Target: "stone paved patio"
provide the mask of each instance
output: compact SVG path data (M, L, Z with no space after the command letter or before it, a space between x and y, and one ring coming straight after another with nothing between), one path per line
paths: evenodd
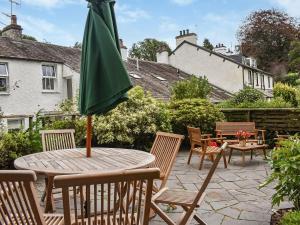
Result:
M227 169L225 169L222 159L206 191L205 201L198 210L199 216L209 225L269 225L272 211L271 208L271 197L274 191L271 187L267 187L260 189L257 187L264 181L270 170L268 164L258 152L251 162L247 154L245 167L242 166L241 157L238 153L233 155L232 160ZM179 153L168 182L168 187L176 189L198 190L202 182L212 165L210 161L205 160L203 168L200 172L198 169L199 163L199 157L196 155L192 158L191 165L186 164L188 152L184 151ZM171 218L176 218L181 215L180 209L171 210L166 207L165 210ZM153 225L161 225L165 224L157 215L150 224ZM38 188L40 195L43 188L43 183L41 178L38 183ZM197 224L195 221L191 224Z

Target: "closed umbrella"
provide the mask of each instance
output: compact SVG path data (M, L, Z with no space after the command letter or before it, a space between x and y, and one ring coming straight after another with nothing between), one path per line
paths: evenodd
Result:
M80 114L88 116L87 121L87 157L91 157L91 135L92 125L91 116L105 113L117 106L121 102L127 98L126 92L133 87L127 72L124 66L120 52L120 46L114 10L115 1L109 0L88 0L89 4L89 12L87 18L82 47L81 71L80 82L80 91L79 102Z

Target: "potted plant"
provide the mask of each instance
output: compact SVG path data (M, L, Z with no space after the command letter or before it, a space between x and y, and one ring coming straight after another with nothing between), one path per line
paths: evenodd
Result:
M247 142L247 139L251 136L250 133L242 130L241 130L237 132L236 135L237 139L239 140L239 144L241 147L245 147Z

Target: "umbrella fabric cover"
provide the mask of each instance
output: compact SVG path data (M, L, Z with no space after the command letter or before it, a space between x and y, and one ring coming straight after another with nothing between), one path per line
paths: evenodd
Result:
M127 72L124 66L120 52L120 48L115 16L114 11L114 1L106 0L89 0L89 11L87 19L83 41L82 50L80 88L80 96L79 105L81 114L86 115L100 114L105 113L112 109L126 99L126 92L133 87Z

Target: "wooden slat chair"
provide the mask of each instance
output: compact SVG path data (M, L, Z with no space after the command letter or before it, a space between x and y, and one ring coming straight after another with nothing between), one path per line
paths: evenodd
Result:
M155 195L153 197L151 203L151 209L155 211L168 225L184 225L189 224L193 218L201 225L205 225L206 223L202 221L200 217L196 215L196 211L195 209L199 207L205 196L205 191L215 171L222 156L222 153L226 148L228 144L224 143L222 147L221 147L223 151L219 152L208 174L198 192L189 191L185 190L170 190L166 187L161 190ZM174 222L159 206L159 204L166 204L178 206L182 207L184 211L181 217L179 217L179 221Z
M4 171L0 171L0 224L3 225L63 225L63 215L55 214L43 214L38 202L37 197L36 191L34 187L34 183L37 179L35 173L32 171L8 171L2 170Z
M40 133L42 137L42 141L43 151L49 151L65 149L71 149L76 148L74 135L75 131L76 130L70 129L66 129L64 130L44 130L40 131Z
M75 131L74 129L65 129L61 130L44 130L40 131L41 137L42 137L42 141L43 151L50 151L66 149L71 149L76 148L74 135ZM53 179L53 177L49 177L49 175L46 175L45 182L45 189L41 199L44 202L46 196L47 188L47 184L49 179Z
M199 168L201 170L202 168L205 156L208 156L213 162L214 160L215 155L217 155L220 151L221 153L221 148L214 146L210 146L211 141L215 141L218 142L223 143L223 139L221 138L214 138L210 137L213 135L209 134L205 134L201 135L201 131L200 128L188 127L187 126L190 142L191 147L188 160L188 164L190 164L190 161L193 153L201 154L199 155L201 156ZM227 168L227 164L225 151L222 151L222 154L225 168Z
M175 161L177 154L179 150L184 137L183 135L173 134L171 133L157 132L156 137L151 149L150 153L154 155L155 157L155 162L150 166L152 167L161 169L160 170L160 176L159 180L161 181L160 186L154 185L154 192L156 192L166 185L167 181L173 165Z
M73 224L80 225L115 225L119 224L144 225L149 225L149 219L150 207L152 192L153 180L159 178L159 169L155 168L145 169L122 171L98 174L78 175L57 176L54 181L55 187L62 188L64 215L65 225L69 225ZM79 197L71 199L70 191L75 193L79 189ZM146 187L145 193L142 187Z

